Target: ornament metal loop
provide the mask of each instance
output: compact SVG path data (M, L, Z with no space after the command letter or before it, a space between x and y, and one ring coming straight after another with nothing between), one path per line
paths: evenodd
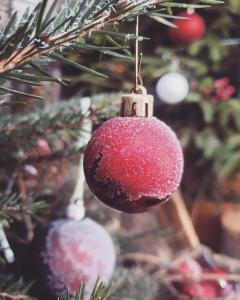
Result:
M142 85L137 85L133 87L130 92L133 94L138 94L147 95L147 89Z

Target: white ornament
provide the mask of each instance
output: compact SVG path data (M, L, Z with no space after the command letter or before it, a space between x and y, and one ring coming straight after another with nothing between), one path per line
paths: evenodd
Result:
M175 104L180 102L186 98L189 92L189 84L186 78L183 74L175 72L171 72L162 76L158 81L156 87L156 92L161 101L166 103L169 104Z

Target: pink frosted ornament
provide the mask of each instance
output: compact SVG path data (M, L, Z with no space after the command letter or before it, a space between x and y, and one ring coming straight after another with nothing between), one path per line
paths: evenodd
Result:
M153 96L144 94L130 94L122 97L122 106L121 117L115 117L106 122L99 128L94 133L86 148L84 160L84 168L86 180L93 193L104 203L111 207L127 213L138 213L147 211L152 207L167 200L172 193L176 190L181 180L183 169L183 153L179 142L174 132L165 124L152 116Z
M51 222L46 235L41 243L40 260L41 264L40 268L41 278L39 280L43 286L45 286L52 296L61 297L67 293L74 294L83 282L86 288L86 298L88 300L98 277L103 283L108 283L113 273L116 260L116 256L113 243L111 237L103 227L89 218L80 220L63 219Z

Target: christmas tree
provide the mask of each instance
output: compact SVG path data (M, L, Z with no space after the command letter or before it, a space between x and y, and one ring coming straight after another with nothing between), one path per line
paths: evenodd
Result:
M225 197L239 196L229 184L229 176L237 177L239 156L238 85L239 67L237 63L239 6L237 0L224 4L217 0L184 1L162 0L135 1L127 0L44 0L40 1L1 1L0 66L0 153L0 218L1 222L0 239L1 252L0 271L0 298L5 299L92 299L182 299L182 294L191 299L237 299L238 268L225 269L230 262L212 254L210 250L203 251L179 192L167 204L143 215L129 215L111 210L95 198L92 192L103 202L111 207L127 213L144 212L169 198L180 183L183 165L182 151L175 135L168 126L156 119L151 125L145 124L146 117L151 117L151 97L138 87L144 84L155 99L155 116L173 127L181 142L185 157L185 170L181 187L183 196L195 204L197 198L208 197L213 201ZM194 249L187 261L180 261L179 242ZM111 119L118 128L101 124L118 114L121 106L120 99L123 92L127 95L119 117ZM95 133L87 148L85 162L82 158L93 129ZM139 123L135 126L130 122L118 121L130 117ZM118 156L126 150L124 157L128 159L125 166ZM139 109L138 98L144 98L144 107ZM127 107L129 97L134 99L130 111ZM183 234L175 233L175 226L180 226ZM141 137L138 141L137 129L142 126ZM124 185L120 186L110 179L114 177ZM84 183L83 167L90 190ZM187 274L192 274L196 281L190 282ZM137 151L130 157L131 147L136 147ZM138 164L138 158L145 163L143 167ZM108 180L96 182L102 176ZM107 153L111 146L115 153ZM158 155L164 157L159 163Z

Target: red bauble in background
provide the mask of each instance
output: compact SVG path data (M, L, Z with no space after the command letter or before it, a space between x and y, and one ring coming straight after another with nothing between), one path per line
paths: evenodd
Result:
M196 13L192 13L192 14L185 11L178 14L179 17L185 17L189 19L178 19L173 21L173 24L177 26L176 28L169 28L168 31L168 35L170 39L174 44L179 45L188 45L204 36L205 30L205 22L203 18L198 14Z
M180 293L194 298L207 300L222 299L238 299L235 284L224 279L230 273L220 268L204 268L195 260L190 258L187 260L182 262L176 266L171 272L174 274L180 274L186 278L179 282L175 282L175 286ZM204 278L204 275L212 275L217 277L210 279Z
M138 213L147 211L152 207L167 200L172 193L176 190L180 182L183 170L183 153L179 142L174 132L164 123L153 117L115 117L106 122L95 131L85 151L84 168L87 183L94 194L104 203L111 207L127 213Z
M115 267L116 257L113 243L111 238L107 231L100 225L89 218L80 220L63 219L51 222L46 230L38 234L35 239L39 246L33 251L36 257L36 251L41 252L36 266L39 289L40 291L55 297L63 297L67 292L71 295L75 294L81 284L85 283L86 293L86 299L90 299L89 298L97 279L105 283L109 283Z

